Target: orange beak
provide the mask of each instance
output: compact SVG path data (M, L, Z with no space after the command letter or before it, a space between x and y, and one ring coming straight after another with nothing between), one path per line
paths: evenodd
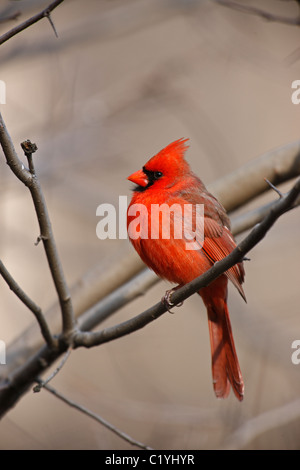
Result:
M129 176L127 179L132 182L138 185L138 186L145 187L147 186L149 182L147 177L143 171L144 170L138 170L138 171Z

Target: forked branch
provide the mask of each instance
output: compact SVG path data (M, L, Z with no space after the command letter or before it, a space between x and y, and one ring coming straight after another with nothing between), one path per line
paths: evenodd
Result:
M29 141L23 144L23 148L27 146L25 153L29 161L30 169L25 168L24 164L19 159L4 122L0 113L0 141L7 163L17 178L27 186L31 194L35 209L40 229L40 234L39 236L43 243L49 266L57 293L61 309L63 328L63 334L66 340L75 327L75 318L69 290L58 253L46 204L43 192L35 173L31 152L34 149L33 144L29 145Z

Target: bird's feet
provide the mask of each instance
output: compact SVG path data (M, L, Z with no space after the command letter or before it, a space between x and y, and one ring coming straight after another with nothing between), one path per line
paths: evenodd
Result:
M171 296L174 291L175 291L182 286L179 285L169 290L167 290L164 296L165 297L162 297L161 301L169 313L173 314L175 313L171 311L171 308L175 305L171 300ZM182 306L184 302L180 302L180 303L175 306L179 307Z

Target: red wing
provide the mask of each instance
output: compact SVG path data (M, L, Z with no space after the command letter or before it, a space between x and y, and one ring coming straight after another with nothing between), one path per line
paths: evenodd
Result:
M231 253L236 246L236 245L228 228L219 224L217 221L206 217L204 221L204 233L205 237L202 249L213 263L222 259ZM244 280L244 269L242 263L239 263L231 268L225 273L238 290L246 302L245 294L241 285Z

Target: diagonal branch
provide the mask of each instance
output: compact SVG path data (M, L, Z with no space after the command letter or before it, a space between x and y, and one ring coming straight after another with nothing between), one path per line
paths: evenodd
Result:
M43 337L47 345L51 348L55 348L56 344L51 334L46 320L41 309L22 289L17 283L6 268L0 259L0 273L10 288L35 316L38 323Z
M232 9L240 12L254 15L271 22L276 22L288 25L296 26L300 26L300 14L295 18L290 18L285 16L279 15L274 14L260 8L252 6L239 3L235 1L229 0L213 0L218 4Z
M231 220L232 232L234 236L244 232L250 229L263 220L272 209L276 205L277 201L272 201L260 207L254 209L244 214L240 214L240 215L232 218ZM297 207L300 205L300 194L296 199L292 207L289 208L289 210Z
M142 262L135 253L126 251L126 255L118 252L113 260L110 256L103 265L97 265L82 276L72 289L72 301L79 324L80 329L87 331L94 328L124 305L145 292L152 285L159 281L156 275L145 267ZM216 195L229 212L243 205L269 188L264 180L265 176L274 184L279 184L294 178L300 174L300 140L273 149L213 183L209 186L209 190ZM7 377L15 377L15 371L20 367L20 356L22 360L21 368L30 364L33 355L42 351L43 342L35 321L27 328L7 347L7 365L1 369L0 384L6 383ZM240 215L232 220L232 230L235 235L249 229L262 220L276 201L245 214ZM47 321L51 322L52 328L55 334L59 334L61 325L59 314L59 306L56 302L46 313ZM23 176L22 164L14 169ZM14 150L10 141L6 142L9 148ZM42 373L42 367L37 373Z
M230 255L217 263L208 271L200 277L195 279L190 283L175 291L172 295L172 302L175 306L211 282L235 264L243 259L246 253L261 241L268 231L279 217L291 208L293 208L296 200L300 193L300 179L298 179L292 189L283 197L276 202L267 216L258 224L254 228L250 233L237 247ZM21 367L17 367L4 378L0 384L0 416L4 415L10 407L14 406L21 397L29 388L39 375L45 371L49 365L53 363L62 353L66 351L67 347L65 341L59 341L59 348L54 351L44 346L27 360ZM166 312L166 307L160 302L149 309L137 316L125 322L103 330L98 332L75 332L72 338L74 347L92 347L118 338L133 332L145 326Z
M143 266L143 269L139 272L131 279L126 282L119 287L115 287L113 292L105 296L79 316L78 321L78 328L84 331L88 331L94 328L101 323L119 309L139 296L143 295L148 289L160 281L156 274ZM277 201L273 201L265 205L247 213L234 218L231 221L233 235L235 236L250 229L263 220L268 214L272 208L276 205ZM290 209L300 206L300 195L299 195Z
M98 422L111 431L124 440L128 442L132 445L146 450L152 450L152 448L136 440L127 434L120 430L97 414L91 411L85 407L75 402L59 392L55 389L47 384L43 386L47 391L51 393L56 397L61 400L68 405L80 411ZM42 384L42 380L38 379L37 378L37 382Z
M126 254L118 252L113 259L110 257L100 265L98 264L83 275L73 287L71 291L75 312L81 329L87 331L99 325L103 319L107 318L124 305L145 292L152 285L159 281L156 275L145 267L139 257L128 248ZM209 189L222 203L229 212L245 204L270 188L264 181L265 176L274 184L279 184L290 180L300 174L300 141L298 140L269 151L211 184ZM24 365L36 353L41 350L43 343L38 331L35 321L27 328L7 347L7 363L0 377L0 383L5 381L5 377L10 376L20 365L20 355ZM232 232L236 235L251 228L262 220L276 201L234 218L232 222ZM59 334L60 328L59 306L56 302L46 313L47 320L51 322L54 333Z
M7 32L0 36L0 45L2 44L20 32L26 29L35 23L44 18L48 18L53 29L57 37L57 34L51 19L50 14L55 8L61 4L64 0L57 0L53 2L49 5L49 6L37 14L33 16L19 25L13 28Z
M291 190L274 204L267 216L263 219L261 223L257 224L243 241L239 243L235 249L226 257L220 261L216 262L207 272L173 292L170 300L172 304L177 305L210 283L237 263L242 261L246 254L265 237L266 234L280 216L293 207L296 200L300 193L300 177ZM91 347L113 340L131 333L140 329L159 317L167 311L167 310L161 301L142 313L120 324L95 332L79 332L75 333L74 342L74 347L84 346Z

